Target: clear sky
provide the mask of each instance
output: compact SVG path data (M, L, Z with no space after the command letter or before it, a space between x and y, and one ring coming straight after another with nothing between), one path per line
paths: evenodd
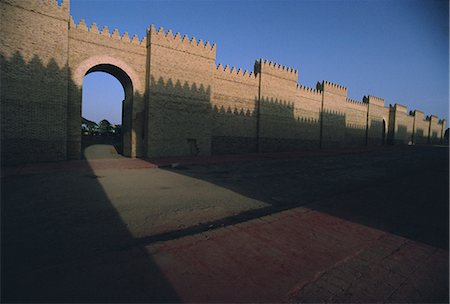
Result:
M150 24L184 34L217 44L217 62L244 69L253 70L254 61L259 58L267 59L297 69L299 73L298 83L312 87L319 81L327 80L346 86L349 91L349 98L361 100L364 95L374 95L386 99L386 105L397 103L407 105L409 110L419 109L424 111L426 115L433 114L448 120L449 92L449 1L424 0L420 1L381 0L359 1L346 0L324 1L256 1L252 0L230 1L178 1L124 0L120 1L92 0L71 0L71 13L76 23L83 18L89 26L94 21L101 29L105 24L111 30L118 27L120 33L127 31L131 37L136 33L141 40ZM113 123L120 123L123 92L118 81L101 73L94 73L86 76L83 88L83 116L96 121L106 118Z

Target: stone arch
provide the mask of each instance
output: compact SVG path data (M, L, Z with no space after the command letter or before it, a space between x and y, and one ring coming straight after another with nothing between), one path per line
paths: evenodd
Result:
M79 126L81 125L82 87L84 77L88 74L94 72L105 72L116 78L121 84L125 93L125 99L123 103L122 113L123 155L134 158L142 156L143 136L136 136L142 128L142 123L141 119L134 119L136 115L136 105L143 102L143 93L144 89L141 81L137 73L127 64L119 59L108 56L94 56L83 61L76 66L72 68L72 75L73 88L69 90L68 123L68 158L81 158L81 135L79 131Z
M128 64L121 60L110 56L103 55L101 56L95 56L85 60L78 65L73 71L73 81L77 86L81 87L84 76L88 74L91 69L96 66L107 65L114 66L118 68L124 72L130 79L136 92L142 94L144 90L143 86L140 79L138 75ZM117 78L114 74L113 76Z

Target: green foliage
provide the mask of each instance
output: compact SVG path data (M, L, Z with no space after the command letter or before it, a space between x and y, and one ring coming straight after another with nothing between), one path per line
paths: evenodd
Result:
M99 122L99 131L101 135L106 134L113 133L113 128L111 124L108 120L104 119L103 120Z

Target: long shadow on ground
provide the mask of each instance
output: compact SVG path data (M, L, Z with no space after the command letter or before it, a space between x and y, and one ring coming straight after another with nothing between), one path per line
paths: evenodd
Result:
M402 147L363 153L282 161L237 163L233 164L205 166L196 166L167 169L172 172L207 181L246 196L270 204L270 207L248 211L238 215L171 233L140 239L141 244L186 235L213 227L239 222L278 211L306 205L310 208L357 223L368 226L441 248L448 249L449 202L448 189L449 182L448 161L448 147Z
M154 262L142 247L136 246L128 250L123 250L123 244L129 244L133 238L118 214L111 205L107 195L98 181L101 176L95 175L93 171L79 171L67 173L52 173L51 175L17 176L2 179L1 235L2 239L1 266L1 302L179 302L178 296Z
M448 249L448 148L407 147L366 153L271 161L259 161L217 165L177 167L167 171L205 181L271 205L262 209L250 210L237 215L184 229L140 238L133 237L100 184L101 176L95 174L93 170L52 173L51 175L15 176L2 179L2 302L176 302L180 300L170 284L146 252L143 246L153 242L196 233L214 227L243 221L282 210L306 205L310 208L438 247Z

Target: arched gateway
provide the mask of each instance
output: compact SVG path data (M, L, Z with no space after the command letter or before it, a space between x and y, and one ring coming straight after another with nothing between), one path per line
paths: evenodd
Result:
M262 59L256 60L253 73L216 64L216 46L206 42L150 26L142 39L104 27L99 29L95 23L88 27L82 19L77 25L70 16L68 0L64 0L59 4L53 0L0 0L0 43L1 156L3 164L77 159L81 157L81 106L83 77L91 72L100 71L109 73L120 81L125 91L123 111L124 155L131 157L157 157L299 150L339 145L381 145L386 135L390 143L407 143L415 132L421 131L422 142L438 143L444 135L446 122L433 115L424 117L423 112L417 110L408 114L406 107L398 104L386 108L384 99L369 95L361 101L349 99L347 87L327 81L321 81L315 89L299 85L297 71Z
M139 103L143 102L143 88L141 80L135 71L122 60L104 55L102 56L95 56L87 59L72 67L73 73L72 77L74 85L74 89L69 96L69 102L74 106L69 109L68 115L69 121L74 121L73 132L69 133L72 129L68 128L68 147L72 147L68 152L73 154L72 158L77 158L81 148L81 134L74 128L81 123L81 105L82 107L81 95L83 79L87 74L94 72L105 72L115 77L121 84L125 93L125 98L123 102L122 115L123 152L124 156L133 157L140 157L144 154L142 150L143 144L143 138L141 130L143 130L142 120L136 119L133 120L133 112L139 111ZM139 137L135 136L140 133ZM79 122L75 121L79 118Z
M70 17L68 36L68 65L73 86L69 91L68 102L70 106L68 113L67 146L67 152L68 158L79 158L81 151L81 136L79 130L81 115L81 97L82 83L84 76L91 72L100 71L108 73L117 78L123 86L125 93L125 99L123 109L123 155L130 157L143 157L144 139L144 115L145 107L144 103L146 68L146 45L145 41L140 42L135 36L132 41L126 36L119 37L116 29L111 35L106 27L100 32L95 24L88 29L83 21L76 25Z

